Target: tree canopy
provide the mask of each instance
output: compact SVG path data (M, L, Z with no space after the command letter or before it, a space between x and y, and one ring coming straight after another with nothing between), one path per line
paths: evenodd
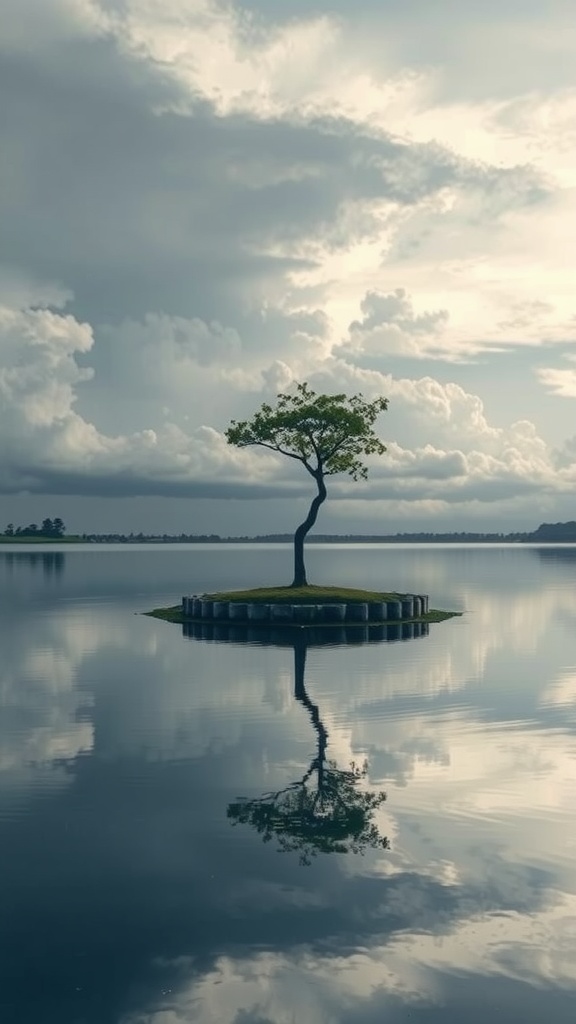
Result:
M239 447L254 445L265 447L301 462L313 477L320 471L323 476L347 472L353 479L366 478L368 470L360 457L375 454L383 454L387 448L371 429L379 413L387 409L388 401L383 397L367 403L360 393L349 397L344 394L327 395L317 394L304 382L296 385L295 394L279 393L276 408L266 403L249 421L233 421L226 432L228 442Z
M66 528L62 519L58 517L53 520L45 517L40 528L36 523L32 523L24 527L20 526L14 527L14 524L9 523L4 532L4 536L9 537L26 537L39 538L60 539L64 536Z
M339 769L334 761L329 760L320 767L315 761L302 780L296 782L277 792L268 793L261 797L252 799L239 799L228 806L227 816L235 824L249 824L261 835L264 843L276 838L279 852L298 852L301 865L307 865L320 853L363 853L369 848L389 849L388 837L382 837L372 815L386 798L385 792L375 793L355 788L367 773L366 765L360 767L353 762L348 769ZM319 776L315 787L307 782L314 771Z
M373 429L377 416L388 408L388 400L383 397L367 402L361 394L350 396L343 394L326 395L314 393L304 381L296 385L294 393L280 393L275 408L265 402L249 421L233 421L225 433L228 442L238 447L257 446L267 448L301 463L316 482L317 491L305 520L296 530L294 538L294 586L306 585L303 549L305 537L315 522L321 505L327 498L325 477L344 472L355 480L367 478L368 468L364 461L366 456L383 454L387 449Z

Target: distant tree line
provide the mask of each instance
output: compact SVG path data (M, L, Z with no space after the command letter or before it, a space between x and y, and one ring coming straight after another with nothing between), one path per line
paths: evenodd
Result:
M360 535L356 534L339 535L311 534L309 539L314 543L330 544L373 543L399 544L406 543L538 543L576 543L576 522L551 524L541 524L537 530L530 532L490 533L457 531L440 533L426 532ZM293 534L277 533L262 535L221 536L216 534L147 534L139 533L82 534L80 540L95 543L219 543L223 544L240 543L293 543Z
M545 523L541 524L530 536L530 540L536 542L541 541L561 543L569 543L576 542L576 521L570 521L551 524Z
M217 543L223 541L219 535L191 535L182 533L178 535L160 534L145 534L141 532L136 534L132 532L128 534L118 533L111 533L101 534L87 533L80 535L78 539L84 542L91 543L195 543Z
M576 520L564 523L542 524L533 532L487 533L462 531L439 533L426 532L360 535L356 534L339 535L311 534L309 539L314 543L330 544L373 543L525 543L576 543ZM247 535L222 537L216 534L155 534L110 532L112 533L85 533L72 539L90 543L223 543L293 543L293 534L279 533L251 536ZM43 520L41 527L34 523L21 527L9 523L1 537L14 538L63 539L66 528L61 518Z
M42 521L42 525L38 526L35 522L25 526L15 526L11 523L8 524L3 535L7 537L22 537L41 538L58 539L64 536L66 528L62 519L58 517L54 519L47 518Z

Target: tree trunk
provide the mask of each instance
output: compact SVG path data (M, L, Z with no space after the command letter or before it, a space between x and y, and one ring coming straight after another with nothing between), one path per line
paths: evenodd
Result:
M316 521L320 506L326 500L327 494L323 474L319 474L314 476L318 489L318 493L312 501L307 517L297 529L294 536L294 577L291 587L297 587L307 586L307 582L304 558L304 539Z
M328 733L320 717L318 706L312 702L305 688L305 671L307 648L306 637L297 638L294 643L295 694L295 698L307 708L314 728L317 734L317 755L312 762L307 778L315 771L317 772L318 790L321 791L324 783L324 771L326 759L326 751L328 743Z

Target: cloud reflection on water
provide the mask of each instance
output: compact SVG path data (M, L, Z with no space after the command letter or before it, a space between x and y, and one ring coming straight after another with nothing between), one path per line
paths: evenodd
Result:
M10 952L0 969L1 990L34 1019L24 977L53 978L39 985L47 1000L76 992L58 1018L129 1024L231 1024L298 1019L366 1024L386 1016L391 1021L475 1021L481 1010L540 1024L543 1010L564 1024L576 987L573 952L576 916L574 863L576 738L573 681L576 641L561 613L576 611L576 598L547 565L531 585L504 592L471 574L466 619L438 625L420 642L317 649L308 652L307 691L319 708L337 763L369 761L368 786L389 794L377 817L381 834L391 836L391 850L354 857L324 857L302 872L296 856L280 857L248 830L229 829L225 807L235 798L290 784L314 754L314 736L293 692L292 650L183 640L178 629L105 603L87 608L71 602L47 608L24 633L14 619L3 633L0 792L19 793L19 811L0 814L0 875L6 892L0 942Z

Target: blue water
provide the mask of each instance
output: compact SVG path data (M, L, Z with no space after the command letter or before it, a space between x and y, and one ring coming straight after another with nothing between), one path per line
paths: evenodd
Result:
M431 626L429 635L405 642L331 645L244 643L186 637L181 628L139 614L152 607L177 603L182 593L283 582L290 578L289 546L0 548L0 1020L5 1024L333 1024L505 1022L572 1024L576 1012L576 548L310 546L307 563L312 581L430 593L432 606L463 611L462 617Z

